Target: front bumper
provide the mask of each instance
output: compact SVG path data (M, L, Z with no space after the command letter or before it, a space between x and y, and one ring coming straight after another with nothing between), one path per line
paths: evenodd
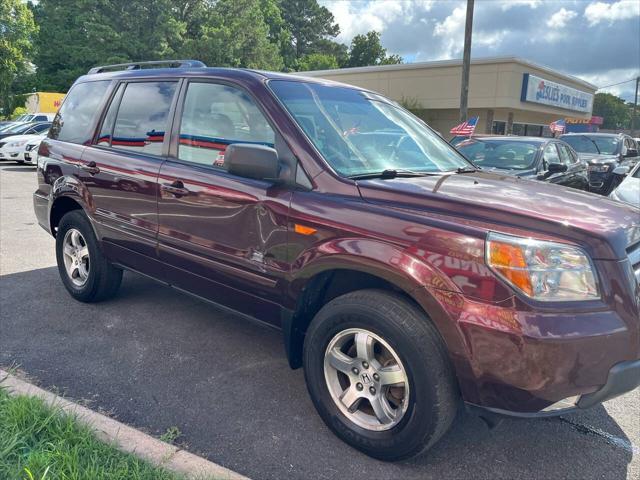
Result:
M586 409L629 392L640 386L640 359L638 360L621 362L613 366L610 370L605 385L594 392L578 396L576 401L571 405L561 408L545 409L538 412L520 412L482 406L471 403L466 404L468 409L472 412L481 416L488 414L511 417L522 418L541 418L557 416L580 410Z
M12 150L6 149L0 150L0 160L23 161L24 161L22 146L20 149Z

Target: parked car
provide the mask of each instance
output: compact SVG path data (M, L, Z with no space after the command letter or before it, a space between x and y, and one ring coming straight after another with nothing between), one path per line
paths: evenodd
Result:
M624 165L631 167L638 161L638 147L635 142L630 136L623 134L591 133L568 133L558 138L569 144L579 154L580 158L588 163L590 190L607 196L617 185L616 181L620 180L619 176L613 175L613 171L617 166Z
M22 115L16 119L16 121L23 122L27 122L52 121L55 117L55 113L44 113L40 112L38 113L26 114Z
M629 172L629 167L625 166L620 166L615 169L613 173L618 175L622 175L624 178L609 196L611 199L627 203L636 207L640 208L640 161Z
M36 122L32 123L20 123L0 131L0 141L8 137L18 135L25 135L38 134L46 130L48 130L51 125L51 122Z
M45 136L49 131L47 129L40 134L13 135L0 140L0 160L10 160L15 161L18 163L25 163L25 146L31 141L38 139L41 141L43 133Z
M580 160L574 150L564 142L549 138L538 137L498 136L489 137L477 136L459 143L456 147L460 153L476 165L485 170L497 173L504 173L522 178L544 181L587 191L589 184L586 163Z
M46 131L32 139L28 140L25 145L23 155L25 163L37 166L38 156L38 149L43 139L47 137L48 131Z
M385 460L405 459L430 447L448 430L462 402L482 416L544 417L588 408L640 385L640 225L634 208L570 189L477 169L421 120L377 93L333 82L245 69L207 68L197 60L167 63L96 67L73 84L40 151L34 206L39 224L55 237L59 277L72 298L91 303L116 295L124 269L141 272L182 290L282 328L289 365L304 368L309 393L320 416L340 438L369 455ZM255 366L255 376L277 374L267 365Z
M455 147L461 143L471 138L482 137L499 137L503 135L487 134L474 134L472 135L457 135L451 138L449 141L450 144Z

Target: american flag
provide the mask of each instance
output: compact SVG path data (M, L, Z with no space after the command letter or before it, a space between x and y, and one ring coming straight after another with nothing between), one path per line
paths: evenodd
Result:
M552 133L553 132L564 133L564 132L566 128L566 123L564 119L560 119L553 122L549 125L549 127Z
M454 127L450 130L450 134L461 135L472 135L475 130L479 117L476 116Z

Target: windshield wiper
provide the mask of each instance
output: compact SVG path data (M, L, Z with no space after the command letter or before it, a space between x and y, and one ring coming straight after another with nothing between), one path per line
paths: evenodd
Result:
M467 166L463 167L459 167L457 168L456 173L460 174L469 173L473 173L477 172L480 168L478 167Z
M405 169L386 169L380 172L373 172L354 175L347 177L354 180L365 179L370 179L374 178L387 179L391 179L399 177L420 177L432 175L438 175L442 172L436 172L432 173L426 172L417 172Z

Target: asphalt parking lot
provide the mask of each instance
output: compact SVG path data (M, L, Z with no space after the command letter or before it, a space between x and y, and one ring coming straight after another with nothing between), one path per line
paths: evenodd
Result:
M36 183L35 169L3 162L0 168L0 367L17 366L40 386L60 393L157 436L174 425L183 433L177 441L189 450L255 479L452 479L469 478L640 479L640 389L591 410L561 418L532 421L506 421L491 431L477 418L461 414L451 432L424 457L390 465L369 458L342 443L324 426L308 398L302 372L288 369L279 332L237 316L136 275L126 273L119 297L101 304L87 305L73 301L57 278L53 240L37 224L30 199Z

